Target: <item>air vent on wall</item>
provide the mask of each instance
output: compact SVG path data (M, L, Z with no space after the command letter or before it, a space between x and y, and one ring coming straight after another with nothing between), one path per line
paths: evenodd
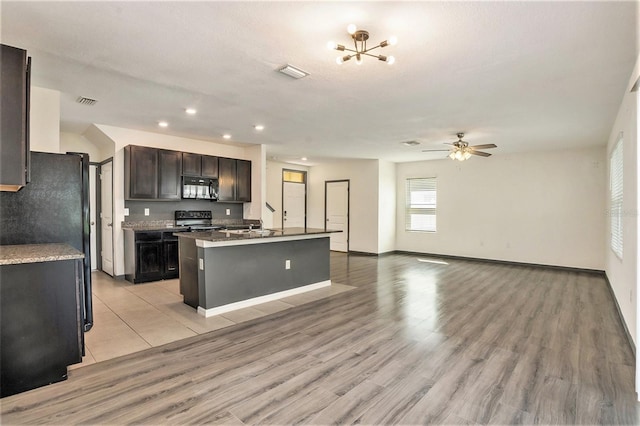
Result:
M77 98L76 102L83 105L89 106L93 106L97 101L97 100L92 99L80 96L80 97Z

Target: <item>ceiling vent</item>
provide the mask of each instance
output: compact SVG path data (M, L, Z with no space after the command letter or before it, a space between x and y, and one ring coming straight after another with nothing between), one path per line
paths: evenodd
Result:
M402 144L406 146L411 146L409 147L420 145L420 142L414 140L408 141L402 142Z
M83 105L89 106L93 106L97 101L97 100L84 97L81 96L77 98L76 102Z
M286 75L296 79L300 79L309 75L309 73L302 70L291 65L288 64L283 67L277 70L280 72Z

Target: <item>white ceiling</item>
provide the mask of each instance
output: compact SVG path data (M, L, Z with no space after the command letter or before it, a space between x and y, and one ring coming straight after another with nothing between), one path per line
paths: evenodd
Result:
M306 156L312 164L327 158L376 158L402 162L445 157L446 153L422 153L422 149L435 149L455 140L455 132L464 131L469 144L497 143L494 154L605 144L638 54L638 2L176 2L12 2L2 0L1 42L27 49L33 60L33 85L61 91L61 129L81 134L91 122L221 142L223 133L231 133L235 142L267 144L268 155L284 162ZM351 61L339 66L334 62L338 52L325 49L329 39L347 45L346 25L352 22L369 32L374 43L396 34L399 43L380 52L397 57L393 67L369 57L360 66ZM297 81L275 71L288 62L311 74ZM79 95L99 100L92 108L74 102ZM197 107L198 115L185 116L185 107ZM421 141L418 147L402 146L401 141ZM158 129L159 119L170 122L168 129ZM259 134L252 127L259 122L267 127Z

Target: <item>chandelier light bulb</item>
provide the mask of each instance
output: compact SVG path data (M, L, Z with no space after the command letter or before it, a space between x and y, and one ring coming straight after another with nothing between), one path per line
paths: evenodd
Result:
M461 161L463 161L463 156L461 151L459 150L457 150L455 154L455 156L456 160Z
M466 160L470 158L471 156L470 152L466 151L465 151L464 155L464 159Z
M449 158L453 160L455 159L455 152L452 151L449 155Z
M355 24L350 24L347 26L347 30L349 34L353 35L357 30L357 28Z
M395 62L395 57L393 56L388 56L386 60L387 64L389 65L393 65Z
M359 55L356 56L356 61L355 61L357 65L361 65L363 61L362 60L361 56Z
M336 58L336 62L338 65L342 65L344 61L342 57L338 57Z
M328 50L333 50L337 48L337 43L332 41L329 41L326 46Z
M398 41L397 37L395 36L391 36L388 40L388 44L392 46L396 45Z

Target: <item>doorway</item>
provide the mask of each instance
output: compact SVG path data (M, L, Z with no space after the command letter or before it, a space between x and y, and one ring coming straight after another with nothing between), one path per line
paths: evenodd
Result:
M335 230L343 232L332 233L330 237L330 250L344 252L348 252L349 248L349 192L350 180L339 180L337 181L325 181L325 230Z
M282 209L282 228L294 228L301 227L306 228L306 180L307 176L305 171L289 170L283 170Z
M113 161L110 159L100 165L100 218L101 240L101 270L112 276L114 275L113 260Z

